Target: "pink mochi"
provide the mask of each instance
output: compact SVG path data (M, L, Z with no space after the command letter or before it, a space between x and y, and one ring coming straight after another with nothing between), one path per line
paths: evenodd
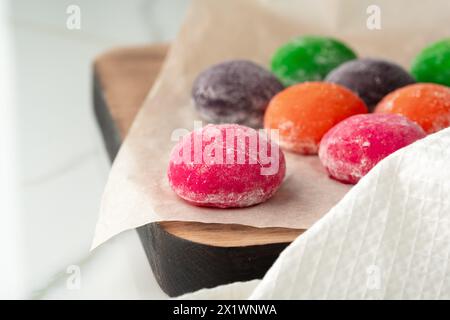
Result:
M394 114L362 114L350 117L342 121L336 125L325 134L320 143L319 152L319 157L322 163L332 178L345 183L355 184L375 166L380 161L395 151L412 143L417 140L427 136L422 128L415 123L400 115Z
M286 168L284 155L279 146L266 135L248 127L234 124L224 124L220 125L209 125L191 132L182 138L173 149L170 156L168 171L168 179L171 187L179 197L196 206L202 206L223 208L246 207L261 203L272 197L281 184L285 175Z

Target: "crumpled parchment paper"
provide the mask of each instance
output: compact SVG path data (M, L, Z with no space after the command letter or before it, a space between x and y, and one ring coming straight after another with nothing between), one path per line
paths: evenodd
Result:
M260 205L245 209L223 210L194 207L179 199L169 187L166 174L169 153L175 142L170 140L173 130L180 128L193 129L194 121L200 119L190 101L190 93L193 80L200 71L212 64L228 59L250 59L267 67L274 50L293 37L308 34L333 36L346 42L361 56L371 56L389 59L408 67L412 58L423 46L448 34L448 23L449 1L436 1L425 3L418 1L377 1L381 19L381 29L370 29L367 25L367 19L373 11L367 11L373 1L357 0L331 0L319 1L297 0L282 1L254 0L242 1L234 0L220 1L194 0L178 36L172 46L159 78L146 99L113 165L103 196L100 213L93 243L93 248L122 231L156 221L195 221L209 223L230 223L261 227L284 227L306 229L310 227L336 205L351 187L329 179L316 157L287 153L287 175L282 187L272 199Z

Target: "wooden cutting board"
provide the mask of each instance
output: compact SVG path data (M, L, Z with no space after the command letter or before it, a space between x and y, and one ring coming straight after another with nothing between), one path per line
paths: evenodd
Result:
M280 252L304 230L281 228L258 228L240 225L198 223L194 222L160 222L146 225L137 229L155 276L162 289L171 296L175 296L200 289L238 281L245 281L262 277L278 256ZM113 160L134 119L157 76L169 47L165 44L147 46L115 49L100 56L94 61L94 109L111 162Z

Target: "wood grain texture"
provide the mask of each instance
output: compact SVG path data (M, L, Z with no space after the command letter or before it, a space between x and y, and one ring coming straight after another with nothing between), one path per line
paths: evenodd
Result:
M277 257L280 252L304 230L281 228L260 228L231 224L212 224L174 221L148 224L137 229L150 263L157 279L164 291L173 296L205 287L211 287L230 282L248 280L261 277ZM94 63L94 109L111 162L115 157L121 144L152 85L156 79L168 49L167 44L140 47L116 49L99 56Z
M168 44L155 45L118 49L112 50L100 56L95 60L94 67L105 100L113 121L119 132L121 139L124 139L145 98L156 79L168 50Z

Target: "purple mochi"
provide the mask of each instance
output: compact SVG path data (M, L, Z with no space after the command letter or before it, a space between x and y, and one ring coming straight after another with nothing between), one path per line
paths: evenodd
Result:
M284 88L280 81L266 69L250 61L244 60L233 60L211 66L199 74L194 82L192 90L192 97L195 105L202 118L210 122L218 124L223 123L235 123L255 128L262 127L264 113L271 98Z
M366 104L371 112L378 102L389 93L401 87L415 83L414 79L407 71L397 64L384 60L367 58L357 59L344 63L329 73L324 81L336 83L344 86L356 93Z

